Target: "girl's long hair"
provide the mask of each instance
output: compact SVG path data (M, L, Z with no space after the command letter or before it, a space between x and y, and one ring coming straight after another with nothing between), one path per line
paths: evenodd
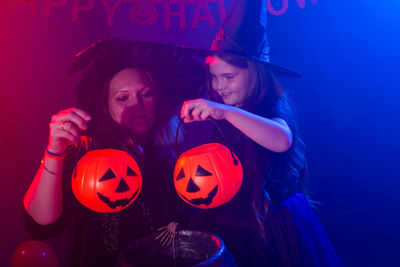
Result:
M263 227L267 213L268 208L266 206L271 205L276 207L291 195L297 192L305 193L306 162L305 155L305 146L299 136L297 124L292 106L286 92L266 64L231 55L222 54L217 56L224 61L236 67L249 69L250 81L249 93L241 108L252 113L268 118L273 118L278 117L284 119L292 131L292 145L288 151L281 153L277 153L263 149L263 153L256 154L260 157L259 162L268 162L267 166L256 166L259 171L260 181L255 181L255 184L249 185L252 189L253 195L252 206L258 218L261 230L260 231L263 236ZM214 100L223 103L222 99L219 95L212 87L210 74L208 70L208 87L209 97ZM265 203L268 198L271 203Z

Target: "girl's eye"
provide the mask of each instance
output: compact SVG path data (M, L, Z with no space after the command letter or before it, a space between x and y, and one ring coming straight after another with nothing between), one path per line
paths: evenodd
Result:
M236 75L226 75L225 77L229 80L233 79L235 76Z

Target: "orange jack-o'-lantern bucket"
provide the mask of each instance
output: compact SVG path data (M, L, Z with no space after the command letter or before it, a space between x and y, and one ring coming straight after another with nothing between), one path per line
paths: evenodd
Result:
M213 208L223 205L232 199L240 189L243 178L243 169L241 164L236 155L229 149L225 146L219 143L209 143L191 149L181 154L177 161L174 171L174 182L175 188L179 196L187 203L193 206L204 209ZM217 130L220 130L216 124Z
M141 190L142 184L142 176L138 165L134 159L127 153L121 150L109 149L104 149L100 150L95 150L87 152L78 162L73 173L71 182L73 192L78 201L88 208L94 211L107 213L121 211L130 205L138 196Z

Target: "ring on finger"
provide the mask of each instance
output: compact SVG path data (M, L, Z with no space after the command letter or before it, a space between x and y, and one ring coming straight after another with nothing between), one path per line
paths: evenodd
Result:
M64 126L65 122L60 122L59 125L59 129L63 131L64 130L65 130Z

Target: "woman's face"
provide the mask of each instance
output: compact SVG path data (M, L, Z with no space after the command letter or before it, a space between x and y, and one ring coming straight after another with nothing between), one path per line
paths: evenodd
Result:
M248 68L240 68L230 64L224 61L216 56L211 56L207 58L209 66L212 81L212 85L213 89L217 91L222 98L225 104L241 107L246 99L249 95L250 87L250 77Z
M135 136L140 137L146 137L153 126L156 118L156 101L154 89L151 85L151 83L146 74L140 69L127 68L114 75L110 82L108 97L108 110L110 115L115 122L127 129Z

